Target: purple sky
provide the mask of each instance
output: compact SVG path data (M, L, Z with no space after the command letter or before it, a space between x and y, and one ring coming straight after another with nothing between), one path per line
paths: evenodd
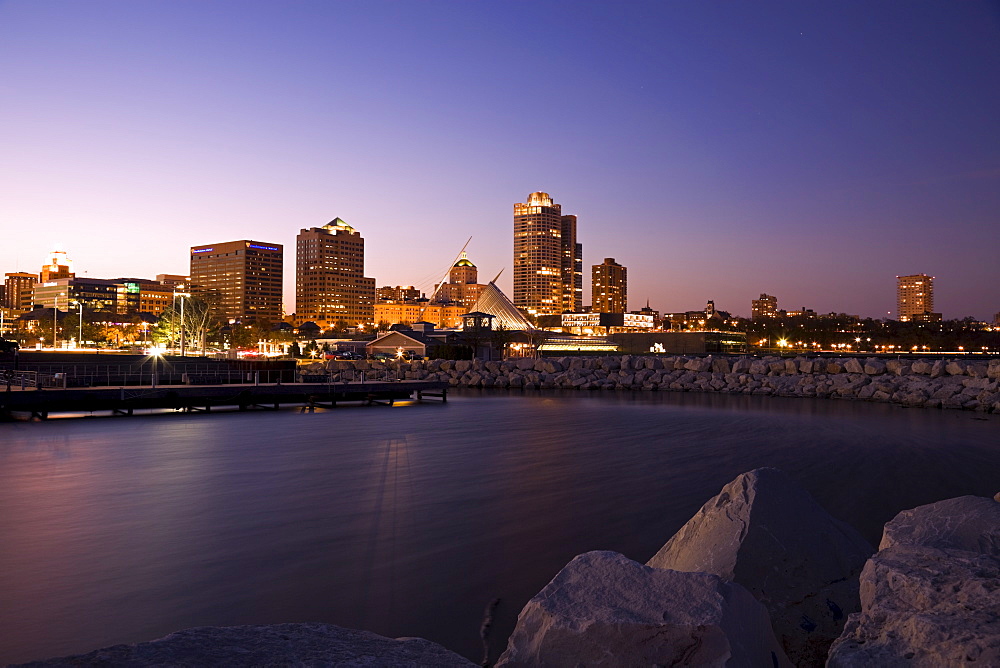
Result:
M500 287L511 292L512 206L534 190L546 191L578 218L585 263L585 303L589 303L589 267L611 256L629 268L631 309L646 303L666 312L702 308L706 300L743 316L761 291L778 296L780 306L884 317L895 310L895 275L924 272L936 276L936 308L947 317L992 318L1000 302L1000 4L987 2L734 3L730 2L254 2L19 0L0 4L0 271L38 271L47 253L59 246L70 254L79 273L101 278L187 272L189 246L246 238L285 244L286 308L294 308L294 235L340 215L367 239L367 272L379 285L416 284L428 290L471 234L468 252L484 279L505 268Z

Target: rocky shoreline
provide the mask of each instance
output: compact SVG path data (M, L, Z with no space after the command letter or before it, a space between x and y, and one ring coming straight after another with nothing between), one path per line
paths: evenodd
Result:
M911 407L960 409L1000 413L1000 358L984 359L913 360L866 358L683 356L624 356L603 357L517 358L502 361L430 360L408 362L338 361L315 363L302 371L307 374L330 373L335 381L353 378L359 370L397 370L401 379L444 381L455 387L522 389L567 389L601 391L650 391L697 392L844 399L890 403Z
M691 665L728 667L823 666L842 668L885 666L1000 665L1000 498L962 496L903 511L886 525L877 551L851 527L829 515L794 479L775 468L761 468L740 475L711 499L644 565L615 552L595 551L576 556L524 607L497 666ZM27 667L144 665L473 666L472 662L432 642L417 638L389 638L326 624L283 624L264 626L207 627L184 630L150 642L109 647L86 654L31 663Z

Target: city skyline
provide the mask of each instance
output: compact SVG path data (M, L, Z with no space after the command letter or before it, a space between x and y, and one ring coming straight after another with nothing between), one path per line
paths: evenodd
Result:
M368 251L365 274L381 285L417 285L427 292L471 234L470 255L511 296L510 206L527 192L546 191L578 216L585 267L611 256L630 268L630 297L664 311L692 310L712 298L719 308L744 316L759 293L775 294L783 305L885 318L895 316L895 277L923 272L935 277L935 307L944 317L989 320L999 307L1000 140L992 125L1000 112L998 14L993 3L745 7L636 3L624 7L591 3L361 5L218 3L210 9L166 3L7 3L0 5L0 66L6 71L0 170L0 272L35 272L52 250L67 250L80 277L100 278L186 272L188 248L222 239L261 238L292 248L296 232L340 216L363 231ZM294 276L285 271L285 308L294 305Z

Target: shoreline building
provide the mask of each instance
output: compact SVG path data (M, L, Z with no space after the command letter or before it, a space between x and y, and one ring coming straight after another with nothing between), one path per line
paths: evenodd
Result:
M625 313L627 309L627 268L615 262L614 258L605 258L602 264L592 266L592 311L602 313Z
M926 274L915 274L917 275L897 276L897 319L901 322L937 322L941 320L941 313L934 313L933 277Z
M355 229L338 217L322 227L302 229L296 239L296 325L311 321L324 329L335 326L339 321L345 321L349 327L364 326L374 323L375 279L364 276L364 239Z
M582 244L577 242L577 216L562 214L561 205L554 203L548 193L532 192L526 202L514 204L514 305L532 316L551 315L582 310Z
M249 240L242 240L190 247L190 292L194 295L204 298L213 306L219 315L230 322L238 321L244 324L259 320L275 322L282 319L283 245Z

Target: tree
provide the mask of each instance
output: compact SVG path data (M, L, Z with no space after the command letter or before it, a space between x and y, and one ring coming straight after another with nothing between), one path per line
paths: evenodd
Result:
M219 326L219 320L214 316L212 305L207 301L199 297L191 297L183 299L183 327L186 346L192 348L205 348L209 337ZM166 310L162 313L156 326L151 332L154 341L167 345L179 345L181 330L181 308L178 304Z

